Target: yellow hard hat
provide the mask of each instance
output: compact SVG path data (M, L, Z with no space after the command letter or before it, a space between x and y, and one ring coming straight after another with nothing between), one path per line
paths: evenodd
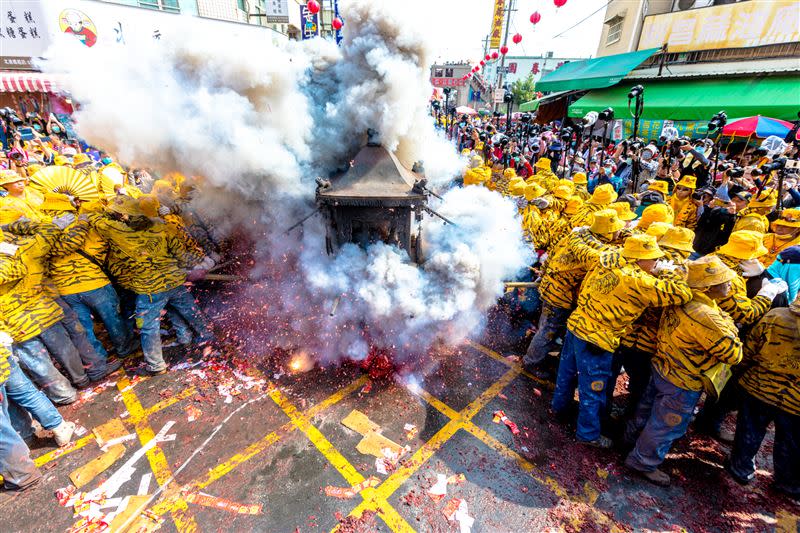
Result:
M586 174L583 172L578 172L573 175L573 179L572 180L574 184L579 185L585 185L589 182L588 181Z
M778 197L777 190L773 189L766 189L756 196L752 197L748 204L748 207L757 208L769 208L777 206Z
M665 255L663 251L659 248L657 240L655 236L644 234L636 234L629 237L625 240L621 254L625 259L642 260L657 259Z
M534 168L541 169L545 169L550 170L551 168L551 161L549 158L545 157L540 157L542 158L539 158L534 166Z
M720 258L714 255L709 255L688 263L688 285L695 289L711 287L717 285L733 280L737 274L723 263Z
M137 199L141 212L146 216L152 218L158 217L158 212L160 205L158 199L154 195L150 194L146 194L141 196Z
M506 168L503 172L503 176L507 179L510 180L517 177L517 175L514 169L509 167L510 168Z
M524 195L526 200L530 201L534 199L539 198L547 191L536 183L530 183L525 186Z
M777 220L772 223L773 231L775 226L782 226L796 228L800 228L800 208L793 208L789 209L785 209L781 214L781 217Z
M570 197L567 201L566 205L563 211L565 215L572 216L576 214L580 208L584 203L583 199L579 196L575 195Z
M0 170L0 186L21 181L26 179L14 170L10 169Z
M588 201L590 203L598 205L608 205L615 201L618 197L618 195L614 190L611 184L607 183L597 187Z
M479 155L473 155L471 159L471 167L474 168L481 167L484 165L484 161L482 157Z
M136 200L130 197L122 195L117 195L108 201L106 208L109 211L124 215L133 216L141 216L144 214Z
M740 230L731 233L727 243L718 249L719 254L728 256L742 260L749 260L761 257L767 254L768 250L763 244L763 234L759 232L748 230Z
M631 205L627 202L615 202L611 204L610 203L609 208L614 209L617 213L620 219L624 221L630 221L636 219L637 215L631 210Z
M672 226L672 224L664 222L652 222L644 233L654 236L659 239L666 234L666 233Z
M515 181L509 184L509 194L513 196L523 196L525 192L527 186L524 181L520 180L521 181Z
M594 212L593 215L593 219L590 228L590 232L597 234L609 234L620 230L625 227L625 223L620 219L616 211L612 209L606 209Z
M39 207L40 210L45 211L76 211L75 207L71 202L68 196L64 194L48 192L44 194L44 201Z
M566 179L559 179L557 183L557 186L564 186L568 187L573 193L575 190L575 184L573 181Z
M687 228L670 226L664 234L658 241L658 244L662 247L689 252L694 252L693 244L695 236L695 232Z
M73 166L77 168L81 165L92 163L92 160L90 156L84 153L77 153L73 158L72 162Z
M70 163L69 159L63 156L59 155L60 156L55 156L53 160L53 165L58 166L68 166Z
M660 180L654 180L648 187L647 191L653 191L661 193L664 197L668 195L668 185L666 181Z
M672 224L674 220L674 217L669 207L665 204L652 204L644 209L641 216L638 226L640 229L645 230L654 222L664 222Z
M676 187L678 186L688 188L693 190L696 189L696 184L697 178L694 176L686 175L677 183Z
M574 191L571 187L564 185L559 185L552 190L552 195L559 199L567 200L573 195Z

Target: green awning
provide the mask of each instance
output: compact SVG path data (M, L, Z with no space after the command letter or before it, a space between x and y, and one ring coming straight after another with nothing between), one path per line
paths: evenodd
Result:
M546 92L572 90L583 90L610 87L620 82L628 73L661 49L657 48L566 63L552 72L542 77L536 84L536 90Z
M644 107L642 119L708 120L717 112L724 110L730 119L760 115L785 120L796 120L800 104L800 76L738 78L661 81L641 81L644 88ZM569 117L581 117L590 111L601 111L609 106L614 108L617 118L629 118L627 93L636 82L609 88L591 91L578 100L569 107Z
M543 96L540 98L524 103L519 106L519 112L532 112L537 110L540 105L556 99L571 91L561 91Z

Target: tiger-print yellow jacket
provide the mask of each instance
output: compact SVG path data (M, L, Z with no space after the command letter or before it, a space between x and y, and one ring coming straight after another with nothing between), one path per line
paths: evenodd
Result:
M618 348L622 336L635 320L649 307L662 307L685 304L692 298L691 290L679 274L666 274L662 277L656 277L644 271L634 262L627 262L616 249L601 253L598 266L587 275L580 290L577 307L568 320L568 329L575 335L584 341L592 343L606 351L613 352Z
M15 342L25 342L63 319L63 312L60 306L43 291L43 283L46 258L62 233L57 227L48 223L19 221L8 225L5 232L12 234L4 237L19 246L14 255L0 254L0 313L9 334Z
M748 299L746 281L741 275L740 260L721 254L717 254L724 264L735 271L738 275L731 282L731 289L727 297L719 300L718 304L721 309L730 315L737 324L744 326L753 324L768 312L772 304L772 300L765 296L756 296Z
M0 385L4 384L10 376L10 370L9 357L11 357L11 352L9 348L5 346L0 346Z
M793 313L787 308L776 308L766 314L750 332L744 346L744 363L748 368L740 378L739 384L749 393L765 402L796 416L800 415L800 316Z
M93 215L92 220L97 231L109 243L108 266L109 270L121 286L138 294L153 294L168 291L186 282L186 274L185 270L197 265L204 259L204 253L161 222L145 230L136 230L124 223Z
M101 267L105 260L109 245L87 221L77 220L66 229L55 246L50 258L48 270L48 276L60 295L68 295L91 291L108 285L110 281ZM80 254L78 250L94 258L94 262ZM48 212L48 216L62 214Z
M612 248L612 243L606 242L600 239L587 228L584 228L567 234L555 247L546 263L539 289L540 297L552 306L564 309L573 309L578 299L578 293L581 283L586 275L597 263L601 252Z

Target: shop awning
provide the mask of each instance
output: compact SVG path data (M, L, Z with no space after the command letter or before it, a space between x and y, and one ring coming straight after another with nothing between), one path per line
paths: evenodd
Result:
M800 76L781 77L737 78L644 82L644 104L643 119L708 120L717 112L725 110L730 120L759 114L784 120L796 120L800 102ZM581 117L590 111L601 111L609 106L614 108L618 118L628 118L628 93L635 82L628 84L589 92L569 107L569 117Z
M31 72L0 71L0 92L57 92L58 89L53 77L47 74Z
M540 105L559 98L572 91L562 91L543 96L540 98L524 103L519 106L519 112L532 112L537 110Z
M552 91L583 90L609 87L618 83L631 71L661 49L657 48L566 63L553 72L542 77L536 84L536 90L546 92Z

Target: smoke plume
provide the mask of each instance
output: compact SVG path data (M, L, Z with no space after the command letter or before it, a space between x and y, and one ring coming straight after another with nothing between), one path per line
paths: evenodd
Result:
M224 235L246 235L254 247L249 281L219 303L218 318L254 351L301 347L327 363L346 357L363 358L371 345L392 348L399 354L421 353L438 340L455 343L480 330L483 314L502 292L502 280L511 278L529 262L515 205L495 193L476 187L450 190L434 208L456 224L448 225L435 218L424 219L425 263L421 268L411 263L405 251L379 243L365 250L353 245L344 246L334 258L326 255L321 217L311 218L300 230L286 231L297 219L312 210L316 176L326 177L345 167L362 145L368 128L379 131L383 145L408 165L421 159L433 186L445 186L463 166L452 144L436 131L426 106L432 89L428 81L431 53L421 27L408 18L419 12L408 3L349 0L341 5L346 24L342 46L320 39L271 47L261 39L210 40L186 29L180 41L154 41L138 45L89 49L74 42L60 41L52 49L43 69L65 74L73 98L82 105L76 115L77 131L87 141L110 152L127 165L148 167L159 173L174 171L196 177L199 187L192 205Z

